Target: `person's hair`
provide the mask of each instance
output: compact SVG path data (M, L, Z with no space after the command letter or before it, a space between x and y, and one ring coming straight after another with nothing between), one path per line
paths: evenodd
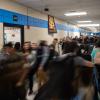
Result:
M46 46L46 41L45 40L41 40L39 44L39 46Z
M55 47L52 43L50 46L49 44L49 48L51 48L55 49Z
M100 47L100 40L98 40L95 45L96 47Z
M14 47L16 50L20 50L21 49L21 45L20 42L16 42L14 46Z
M12 42L10 42L6 44L2 47L6 48L9 47L9 48L13 48L13 46Z
M56 38L53 39L56 41L58 41L58 39Z
M26 41L25 43L24 41L24 45L26 43L32 43L30 41Z
M64 49L63 47L64 53L68 53L73 52L78 48L79 48L79 47L76 41L72 40L74 41L66 41L64 44Z
M37 46L37 43L33 43L31 44L36 44Z

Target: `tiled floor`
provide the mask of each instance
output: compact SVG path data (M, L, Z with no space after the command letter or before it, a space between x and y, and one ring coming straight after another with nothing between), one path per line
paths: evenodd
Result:
M28 93L26 98L28 99L26 100L34 100L35 95L34 92L35 94L38 88L37 82L35 82L34 85L33 90L33 94L32 95L28 95Z

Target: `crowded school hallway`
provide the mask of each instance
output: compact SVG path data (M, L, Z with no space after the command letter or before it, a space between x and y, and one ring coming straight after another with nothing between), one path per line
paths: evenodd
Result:
M99 11L100 7L100 0L0 0L0 100L100 100L100 15Z

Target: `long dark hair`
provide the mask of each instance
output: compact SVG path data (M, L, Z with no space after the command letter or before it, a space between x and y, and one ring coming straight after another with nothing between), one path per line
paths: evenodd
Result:
M67 41L64 43L63 52L64 54L72 52L76 52L76 51L79 47L76 41L72 40L74 41Z
M66 57L65 59L59 61L58 59L58 61L54 61L50 62L48 69L49 67L49 79L47 83L42 87L41 88L36 96L34 100L51 100L56 97L57 98L59 99L57 100L71 100L71 98L72 98L77 94L76 90L74 90L72 83L73 83L75 71L74 60L74 56L68 56L70 57Z
M39 46L47 46L46 42L48 41L42 40L41 40L39 44Z
M21 46L20 42L16 42L14 46L14 47L16 51L20 51L21 50Z

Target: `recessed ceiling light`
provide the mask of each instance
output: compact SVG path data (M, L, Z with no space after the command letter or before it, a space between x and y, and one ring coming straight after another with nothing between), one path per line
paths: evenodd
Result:
M87 15L87 12L72 12L64 14L66 16L76 16Z
M91 23L93 21L88 20L90 21L76 21L79 23Z
M78 24L79 27L89 27L93 26L96 27L100 26L100 24Z

